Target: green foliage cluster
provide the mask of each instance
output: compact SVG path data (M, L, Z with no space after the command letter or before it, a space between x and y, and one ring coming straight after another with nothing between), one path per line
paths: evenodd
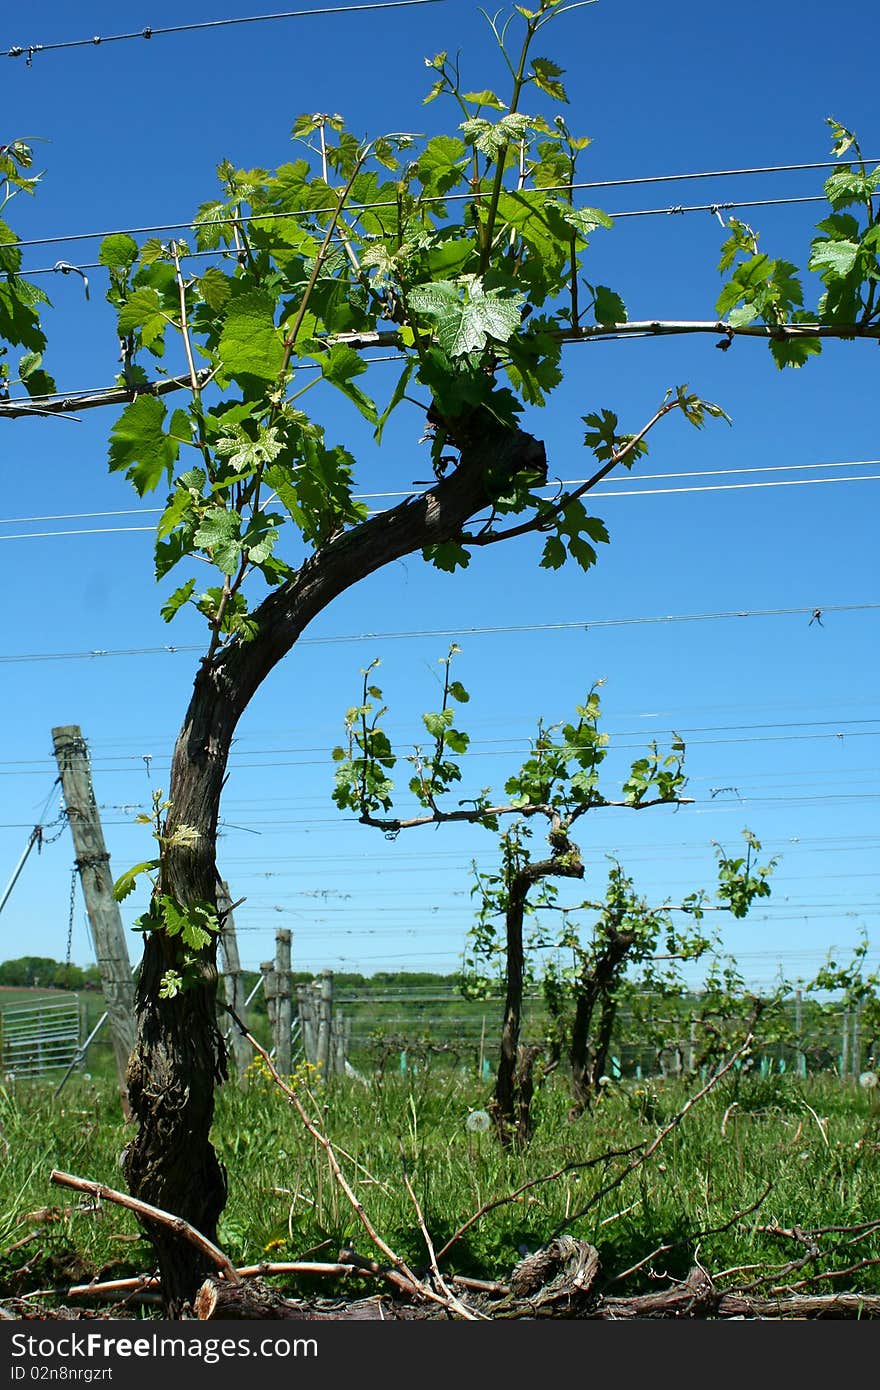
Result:
M778 366L800 366L811 356L821 352L821 339L781 331L797 324L819 324L840 329L878 322L877 286L880 281L880 231L874 201L880 186L880 167L869 173L855 135L829 117L834 157L842 158L851 150L855 158L834 171L825 184L825 193L832 212L819 222L809 256L808 269L818 275L825 288L815 308L804 308L804 290L797 266L788 260L772 258L758 250L758 237L750 227L735 218L730 218L730 235L723 246L719 269L731 274L716 304L717 312L736 328L760 321L780 331L770 340L770 349Z
M646 755L634 760L615 800L600 791L600 770L608 750L608 737L601 729L600 680L590 689L573 720L539 728L524 763L504 784L506 804L494 804L488 787L446 811L440 799L462 780L458 757L468 749L468 735L455 726L455 706L468 703L468 691L449 672L459 647L454 643L444 659L441 710L422 715L434 748L427 753L417 748L407 759L416 770L408 786L422 813L409 818L392 817L396 755L381 722L387 713L381 688L373 683L376 661L363 671L362 702L346 713L347 746L335 747L335 804L391 835L418 825L464 820L498 832L501 818L514 818L499 836L499 863L493 871L473 865L476 911L463 956L462 989L468 999L486 998L509 987L512 956L522 957L524 985L540 983L549 1017L547 1035L551 1059L570 1045L582 1059L591 1049L597 1073L603 1069L618 1008L651 992L669 999L687 996L684 967L708 956L707 998L698 1025L700 1055L715 1058L724 1051L733 1022L743 1023L755 1004L732 963L721 959L719 933L706 931L706 913L721 910L743 918L756 898L768 896L775 859L759 866L760 841L745 829L746 855L730 856L718 845L718 902L711 905L703 888L690 893L680 902L649 906L619 863L611 861L604 899L559 909L557 878L584 876L578 848L570 838L572 827L584 813L614 805L634 810L681 803L686 784L684 740L674 732L668 754L653 741ZM551 856L537 860L531 849L534 817L545 820ZM586 910L597 914L587 930L581 924ZM653 1036L649 1017L645 1036Z
M381 440L390 415L405 402L422 411L438 485L491 440L517 436L525 411L543 406L562 379L561 352L565 342L627 321L620 292L585 277L590 241L612 230L612 218L597 208L576 206L575 187L588 139L567 127L564 69L537 49L546 25L572 8L558 0L489 20L506 75L505 93L465 83L458 58L441 51L425 61L433 81L425 101L442 98L455 113L450 131L427 139L399 133L361 140L336 113L312 113L293 122L296 157L273 170L220 163L218 195L199 206L190 242L112 234L100 246L123 359L119 382L130 398L111 429L109 461L141 495L166 492L154 550L156 578L176 580L160 611L167 622L191 607L205 619L210 633L206 668L224 647L266 635L265 591L291 584L310 560L327 555L344 533L367 523L366 505L354 494L355 459L331 439L305 399L316 388L342 396ZM698 428L724 410L679 384L638 432L626 431L606 406L583 415L584 441L597 467L588 481L548 499L543 465L485 466L485 506L471 526L437 541L425 534L424 557L443 571L465 567L474 548L529 532L542 536L541 566L554 570L569 560L589 570L609 532L582 500L600 478L643 457L651 428L673 411ZM810 264L826 285L817 313L823 325L873 324L877 263L872 195L880 175L867 171L855 136L832 121L835 152L843 162L826 186L833 215L822 223ZM770 345L780 365L797 365L819 342L796 332L807 313L793 263L760 255L751 229L734 221L721 261L728 280L718 304L735 328L759 319L775 329ZM590 717L579 712L575 723L539 734L532 763L507 793L527 809L560 796L570 809L594 805L599 746L591 744ZM336 802L370 815L389 810L394 754L381 727L378 688L366 679L361 705L353 710L348 751L338 757ZM20 252L8 227L0 222L0 337L30 349L18 371L31 391L50 389L38 359L45 342L36 316L41 296L19 278ZM466 737L453 721L464 687L446 680L441 708L423 718L434 751L412 758L411 792L427 812L458 782ZM675 796L678 764L655 749L634 766L622 793L628 806ZM212 938L202 906L157 901L144 926L176 936L192 951ZM365 345L393 342L405 360L389 400L376 403L363 387ZM33 190L28 147L17 141L0 151L3 198ZM174 848L160 842L159 859L138 865L119 882L123 893ZM183 405L167 405L161 377L185 392ZM482 793L471 804L487 825L497 824ZM214 582L198 583L205 562Z
M575 719L548 726L541 722L523 765L504 782L505 806L493 806L490 788L482 788L476 796L460 799L452 812L443 810L439 800L463 780L459 760L469 748L469 734L456 726L456 707L468 703L470 696L462 681L450 677L450 665L461 649L453 642L446 657L439 659L444 671L440 710L422 714L423 726L433 742L428 752L417 745L406 760L415 770L407 786L419 806L434 820L465 819L497 831L500 815L554 815L567 825L586 811L612 804L599 792L599 768L606 755L608 736L599 729L600 703L599 680L575 709ZM377 658L363 672L362 702L345 713L346 744L335 747L332 755L336 765L333 799L340 810L353 810L368 824L382 811L392 810L394 785L391 773L398 759L381 721L389 710L372 675L380 663ZM622 804L636 809L656 801L671 802L679 798L686 781L683 766L685 745L675 734L668 755L652 742L647 756L636 760L622 785ZM393 833L408 822L390 820L382 825Z
M152 834L159 847L159 857L141 862L125 871L114 883L113 893L117 901L122 901L135 890L138 878L145 874L149 877L153 890L149 907L133 923L133 930L143 932L161 932L177 944L179 969L169 968L163 975L160 987L160 998L172 999L199 978L197 957L222 929L215 904L196 898L183 905L167 892L161 891L161 854L171 849L192 849L198 842L198 834L189 826L180 823L169 833L166 816L172 807L160 787L152 792L152 811L135 817L136 824L152 825Z
M592 235L612 228L606 213L574 204L578 162L590 141L571 132L558 108L567 99L561 67L533 51L539 33L567 5L543 0L537 10L516 9L521 38L514 43L510 21L491 23L510 80L507 95L466 87L458 60L444 51L425 61L435 80L426 100L444 97L458 112L453 131L423 140L399 134L361 141L336 114L299 117L292 129L299 156L274 170L219 164L220 195L202 204L194 222L194 250L217 253L217 263L190 275L188 243L112 234L100 247L125 356L121 382L133 395L111 431L110 467L125 473L139 494L170 487L156 542L156 577L162 581L184 562L208 561L220 579L202 590L189 574L163 603L166 621L193 605L208 621L214 646L254 636L258 622L244 591L246 580L282 585L308 555L366 517L352 491L354 460L303 407L303 398L320 384L342 394L381 437L391 413L406 400L426 412L434 470L443 477L463 449L493 429L514 431L527 407L543 406L562 378L562 345L585 332L627 322L626 306L618 291L583 277ZM877 260L871 195L878 177L865 169L855 138L833 123L836 153L858 155L827 181L833 216L822 223L810 264L827 284L817 312L822 325L873 324ZM472 548L505 537L504 516L543 534L542 565L555 570L569 558L589 569L608 531L584 506L580 487L549 500L538 488L545 478L526 470L497 484L490 515L475 532L425 546L426 559L446 571L466 566ZM733 220L720 265L729 276L718 305L736 327L760 320L779 330L769 345L780 365L797 365L821 345L794 330L809 317L794 264L757 254L755 233ZM635 435L622 430L613 411L605 408L585 414L585 441L601 468L633 464L645 451L648 426ZM405 358L397 385L381 406L362 387L364 344L393 341ZM152 390L144 359L191 388L187 405L171 409ZM679 386L655 417L677 408L696 426L721 410ZM279 542L287 522L299 540L283 557ZM866 228L844 210L858 203Z
M34 194L41 176L27 173L33 166L33 153L25 141L17 139L0 146L0 398L7 395L10 386L20 382L30 396L38 396L54 390L54 382L42 366L46 338L40 323L39 309L50 302L43 290L20 276L22 258L15 234L5 219L6 209L17 194ZM7 359L10 346L27 349L19 360L14 374Z
M158 530L155 571L161 580L182 560L197 556L219 569L223 583L199 593L191 577L174 591L161 610L168 621L188 603L205 614L217 642L253 634L241 586L254 574L273 587L291 575L290 565L276 553L281 526L290 520L308 554L366 515L352 494L352 460L297 403L320 381L341 392L373 426L377 437L413 385L427 390L433 464L439 475L449 466L448 454L468 443L476 417L513 430L525 405L541 405L560 380L561 329L577 327L588 312L575 307L580 261L594 230L612 225L605 213L572 206L576 158L588 142L570 135L563 119L519 110L527 91L550 103L566 101L561 70L548 59L529 56L533 38L559 6L559 0L543 0L539 11L527 16L520 56L509 57L505 32L495 32L512 77L508 103L491 93L462 91L457 66L440 53L427 64L438 76L427 100L444 93L460 108L459 132L423 142L399 135L359 142L337 116L300 117L291 132L303 154L274 171L219 165L222 196L203 204L195 220L195 248L228 254L198 276L183 275L189 245L151 240L141 247L122 233L106 238L101 249L125 354L123 381L134 392L148 383L141 357L165 362L171 338L188 372L191 402L169 413L162 398L137 393L111 431L110 468L123 471L141 496L167 483L172 487ZM524 474L496 498L495 515L532 510L548 533L545 563L556 567L568 554L587 567L607 533L574 499L557 512L532 490L542 479ZM352 343L391 330L407 358L396 387L382 411L356 381L367 367ZM445 570L467 564L468 549L451 540L427 549L428 558ZM597 315L626 316L620 298L601 285L592 294ZM196 452L190 466L176 467L187 448ZM519 168L514 190L503 179Z
M838 1000L842 999L844 1007L857 1013L864 1037L872 1040L875 1063L880 1063L880 977L880 969L869 970L867 964L871 944L867 932L862 928L859 942L848 962L837 961L837 951L829 953L828 959L807 987L813 994L824 996L824 1008L827 1014L839 1006Z

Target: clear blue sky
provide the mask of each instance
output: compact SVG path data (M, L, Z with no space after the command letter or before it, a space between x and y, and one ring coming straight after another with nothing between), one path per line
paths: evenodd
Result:
M647 738L684 734L695 806L675 812L598 813L581 825L589 897L601 893L607 852L618 853L652 902L713 881L713 839L731 849L746 824L781 858L771 902L724 934L750 981L812 974L831 945L841 950L878 924L878 643L877 524L876 345L834 344L800 372L777 373L764 346L741 340L723 354L708 337L584 345L568 349L566 384L529 426L546 440L553 474L580 479L589 468L579 416L606 405L637 429L671 385L686 381L734 417L699 434L673 420L656 433L640 477L609 483L596 507L613 536L592 573L539 571L532 541L491 549L454 578L427 569L417 557L383 572L330 608L258 694L234 744L218 859L235 897L244 964L269 957L276 927L292 927L296 967L455 969L470 919L470 860L491 865L494 839L482 830L418 830L391 843L335 812L329 751L359 690L359 669L377 656L398 742L417 738L421 711L435 706L437 661L457 637L459 676L470 689L468 788L502 785L539 717L565 717L594 680L604 676L605 727L623 751L609 759L606 789ZM300 111L340 111L358 133L454 127L452 107L424 106L427 54L460 47L472 87L501 83L486 24L469 0L309 18L48 52L3 61L0 139L31 138L46 176L35 200L18 199L8 213L20 236L37 239L185 221L214 191L218 160L270 167L291 157L290 126ZM148 835L131 821L166 771L198 653L111 654L202 641L196 620L164 625L152 576L150 512L105 465L112 411L70 420L3 421L1 537L5 581L2 677L6 740L0 756L0 886L7 881L54 782L50 727L77 722L92 746L94 779L115 873L150 854ZM547 28L544 52L567 67L571 127L592 136L581 177L602 181L829 159L826 115L857 129L867 156L880 156L873 66L878 17L863 0L827 7L786 0L756 9L601 0ZM622 293L632 318L714 318L721 226L707 211L626 218L594 240L587 276ZM102 271L89 269L90 301L77 275L48 274L50 366L64 390L109 385L119 364ZM0 50L248 13L228 0L151 1L133 23L119 5L43 3L0 16ZM65 954L72 847L67 832L28 864L0 922L0 956ZM613 188L582 195L609 213L820 194L825 170ZM418 417L402 415L380 455L351 416L334 406L333 429L359 451L361 491L387 493L429 476ZM743 211L769 250L803 263L820 205L807 202ZM98 242L84 239L28 248L28 270L95 261ZM92 959L78 897L72 958ZM609 625L610 620L732 613L755 615ZM393 365L372 368L375 394L391 389ZM102 651L91 659L16 659Z

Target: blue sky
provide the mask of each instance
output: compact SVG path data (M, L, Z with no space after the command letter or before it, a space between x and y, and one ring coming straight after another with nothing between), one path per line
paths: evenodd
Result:
M613 535L593 572L544 573L530 539L476 555L467 574L446 577L413 558L378 575L333 605L258 694L234 744L218 861L237 899L241 954L248 967L270 956L275 928L292 927L296 967L455 969L470 919L470 860L492 865L494 838L479 829L419 830L390 843L334 810L330 753L359 689L359 669L379 656L392 733L405 751L437 697L438 658L458 639L458 674L471 692L466 789L503 784L540 716L562 719L598 677L613 748L606 791L648 738L684 734L695 805L675 812L597 813L581 825L589 897L601 893L607 853L617 853L653 902L713 883L713 839L731 849L747 824L780 859L771 902L724 934L750 980L811 975L829 948L843 949L877 927L878 772L876 519L876 345L836 344L799 372L778 373L763 345L741 340L723 354L708 337L581 345L568 349L566 384L528 425L546 441L552 473L566 480L588 474L580 416L606 405L636 429L679 381L720 402L734 419L697 433L673 419L656 432L639 476L609 481L595 507ZM424 107L427 55L460 47L472 87L501 82L486 23L467 0L391 10L322 16L33 54L3 62L0 139L30 138L46 176L35 200L17 199L8 216L24 239L184 222L213 191L218 160L270 167L291 157L290 126L300 111L340 111L358 133L451 129L457 116L441 102ZM197 620L163 624L151 564L151 513L105 465L111 411L71 420L3 421L1 552L6 562L2 675L8 744L0 760L0 880L7 881L54 782L50 727L78 722L92 747L95 786L115 872L150 854L146 832L131 822L154 786L167 786L167 762L193 679L197 653L148 650L201 643ZM567 67L571 127L593 137L580 176L597 181L828 160L827 115L857 129L867 156L880 156L880 132L869 63L876 17L865 1L836 5L831 43L827 8L784 0L762 8L598 2L547 28L544 52ZM714 318L721 227L712 212L631 216L595 238L586 275L621 292L632 318ZM119 366L102 271L88 268L89 301L78 276L48 273L50 366L63 390L109 385ZM0 955L64 954L72 849L67 833L29 862L0 920ZM615 187L582 195L612 213L820 194L827 170ZM402 413L378 453L354 416L333 404L332 428L359 453L359 490L390 493L428 475L420 418ZM135 25L110 4L45 4L0 17L0 50L119 33ZM819 203L742 210L768 250L804 264ZM222 0L176 5L152 0L142 19L154 27L248 13ZM28 270L95 261L98 242L83 238L27 248ZM92 958L81 902L74 928L73 959ZM375 395L392 389L395 366L370 369ZM20 658L101 651L109 655L57 660Z

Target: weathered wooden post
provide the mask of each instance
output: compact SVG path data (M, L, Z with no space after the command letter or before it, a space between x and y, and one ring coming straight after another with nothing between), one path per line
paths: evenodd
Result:
M317 1053L317 1063L321 1070L322 1076L326 1078L330 1073L330 1036L333 1000L333 970L326 969L322 972L319 1001Z
M852 1076L857 1079L861 1073L862 1067L861 1020L862 1003L858 1002L853 1010L852 1033L851 1060Z
M285 1077L291 1073L291 1040L292 1018L291 991L291 933L289 929L279 929L276 933L275 973L276 983L275 1017L274 1024L275 1064L279 1072Z
M218 915L222 924L219 942L223 969L225 997L228 1005L242 1021L246 1024L244 989L231 900L227 883L221 880L218 888L217 901ZM235 1072L239 1078L244 1074L251 1057L251 1048L233 1021L227 1035L230 1045Z
M266 1001L270 1036L270 1050L274 1049L276 1018L276 974L273 961L265 961L260 964L260 968Z
M127 1065L135 1040L134 989L125 933L118 904L114 896L109 860L91 780L88 749L79 726L60 726L52 729L54 751L60 774L68 821L72 835L80 878L96 953L124 1109L127 1113Z
M296 989L297 1010L299 1014L304 1055L307 1062L314 1065L316 1061L316 1039L315 1024L311 986L307 984L297 984Z
M798 1076L805 1077L807 1073L806 1056L803 1046L803 1022L802 1011L803 1005L802 992L799 987L795 993L795 1026L796 1048L796 1064Z
M331 1072L336 1075L344 1075L348 1048L348 1041L350 1034L350 1020L339 1011L335 1011L331 1021Z

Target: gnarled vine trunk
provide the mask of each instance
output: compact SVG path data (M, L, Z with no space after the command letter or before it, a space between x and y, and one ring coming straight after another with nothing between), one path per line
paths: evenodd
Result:
M226 1078L226 1050L216 1019L217 938L198 956L197 981L169 1000L159 997L164 972L179 966L179 940L156 930L147 934L137 990L137 1042L128 1067L130 1106L140 1128L126 1151L125 1172L132 1195L183 1218L214 1243L227 1192L226 1175L210 1142L216 1086ZM185 843L164 849L159 890L183 906L199 901L216 905L217 879L215 844L221 792L235 720L235 704L205 666L197 677L187 720L178 739L173 756L166 837L171 840L182 825L191 828ZM157 1225L148 1231L158 1251L165 1311L175 1318L189 1313L194 1290L213 1268L200 1250L167 1227Z
M573 1104L570 1114L572 1118L582 1113L589 1106L601 1078L605 1073L617 1004L611 992L620 979L621 967L636 940L635 933L613 930L605 947L575 983L576 999L570 1046ZM597 1026L593 1030L593 1017L598 1007L599 1015Z
M501 1035L500 1052L493 1102L493 1111L497 1133L503 1144L525 1145L531 1136L532 1124L531 1105L534 1089L534 1068L538 1055L537 1048L520 1048L524 970L523 925L528 892L534 884L548 877L584 877L584 868L578 849L559 828L551 832L552 855L546 860L528 862L513 874L507 888L506 925L506 993Z
M434 544L456 538L465 522L491 503L520 472L546 478L544 445L522 431L503 430L488 414L472 417L457 467L430 489L328 540L286 583L271 592L254 612L256 635L246 642L237 639L202 661L173 757L165 838L172 841L177 828L188 827L185 843L170 844L163 850L158 890L184 909L198 902L217 903L216 831L229 751L236 725L262 681L292 647L312 619L345 590L390 562ZM198 981L171 1000L158 997L164 971L179 964L176 941L156 930L147 936L137 995L138 1038L129 1065L130 1099L139 1130L126 1152L125 1171L132 1194L186 1220L214 1241L226 1197L226 1177L210 1142L215 1088L226 1075L225 1048L216 1023L216 939L198 955ZM196 1292L209 1271L197 1249L170 1229L148 1229L158 1255L166 1314L177 1317L189 1315Z

